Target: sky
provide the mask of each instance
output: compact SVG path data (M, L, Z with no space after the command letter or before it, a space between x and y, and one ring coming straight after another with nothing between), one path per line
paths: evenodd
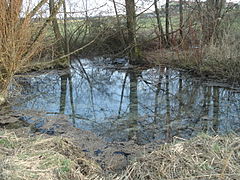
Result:
M113 3L112 0L66 0L67 7L67 11L70 12L74 12L76 13L71 16L83 16L86 14L86 10L88 11L88 15L91 16L103 15L101 16L109 15L113 15L114 13ZM137 9L138 14L139 13L149 8L150 9L146 12L152 12L154 11L153 0L135 0ZM24 8L25 10L29 8L30 9L38 2L41 0L24 0ZM114 0L116 1L118 10L120 14L124 14L124 4L125 0ZM159 0L159 6L163 5L166 1L167 0ZM240 0L227 0L227 2L239 2ZM48 8L46 6L42 9L47 12Z

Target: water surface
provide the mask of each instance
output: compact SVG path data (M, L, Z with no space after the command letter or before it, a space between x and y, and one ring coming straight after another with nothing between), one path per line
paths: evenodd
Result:
M63 71L54 71L38 75L24 79L24 83L20 105L14 107L14 109L21 110L33 110L44 111L50 114L64 114L68 115L70 123L76 127L91 131L105 138L109 141L127 141L133 139L137 143L142 144L156 140L161 140L166 141L171 140L175 136L186 138L194 136L202 132L217 133L222 134L232 132L240 133L240 93L238 90L224 87L219 83L205 82L190 76L185 73L164 67L157 67L145 70L138 68L128 68L123 66L117 69L114 65L103 63L99 60L91 61L84 59L72 61L71 69Z

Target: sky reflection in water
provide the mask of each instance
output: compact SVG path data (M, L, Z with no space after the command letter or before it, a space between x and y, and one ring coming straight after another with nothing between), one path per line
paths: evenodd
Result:
M19 110L26 110L31 109L45 111L51 114L64 114L69 115L69 120L76 127L92 131L110 141L125 141L133 139L138 143L142 144L156 140L169 140L174 136L188 138L196 135L201 132L220 133L227 133L232 131L239 132L240 124L240 94L235 91L207 84L174 70L161 67L158 67L143 71L117 70L113 68L106 68L100 63L82 59L72 62L72 68L64 73L54 73L41 75L27 79L28 84L24 86L22 94L31 98L15 108Z

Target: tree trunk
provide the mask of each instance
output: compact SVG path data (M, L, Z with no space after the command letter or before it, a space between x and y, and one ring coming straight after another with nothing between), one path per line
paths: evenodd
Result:
M179 0L179 27L181 40L183 40L183 0Z
M65 54L69 54L70 50L69 49L69 41L67 31L67 19L66 4L66 0L64 0L63 4L64 16L64 43L65 45L64 50Z
M169 0L166 0L165 11L166 11L166 15L165 22L166 20L165 24L166 22L165 26L166 40L166 44L167 42L166 46L169 47L170 47L170 43L169 32L169 24L170 26L169 21Z
M126 8L127 25L128 33L128 41L127 43L130 48L130 64L138 64L140 63L140 59L139 50L137 46L136 37L136 16L135 5L135 1L133 0L125 0Z
M67 19L66 11L65 0L59 0L59 3L63 4L64 16L64 37L62 36L58 23L56 15L59 7L56 6L54 0L49 0L49 6L50 14L52 17L52 25L54 33L55 38L57 42L57 47L58 55L56 55L61 57L63 55L69 54L69 43L67 35L67 27L66 23ZM59 60L55 65L55 66L60 68L64 68L69 65L69 60L70 60L69 56L65 56L64 58L59 59Z
M54 33L55 38L57 42L59 42L58 44L58 48L60 49L58 49L61 53L63 50L63 38L60 32L59 26L57 21L55 10L56 12L55 4L54 0L49 0L49 5L50 15L51 15L55 14L52 18L52 25Z
M157 3L158 1L159 0L154 0L155 12L157 20L157 24L160 35L159 40L160 38L160 43L162 43L163 42L165 46L166 44L166 40L164 34L163 28L162 25L161 21L160 17L161 19L160 15Z

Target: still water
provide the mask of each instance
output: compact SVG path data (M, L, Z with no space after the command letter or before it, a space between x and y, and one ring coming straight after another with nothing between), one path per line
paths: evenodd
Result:
M99 59L94 61L90 61L86 59L72 61L70 70L60 71L55 71L26 78L24 78L24 84L20 100L20 104L13 108L17 110L34 110L47 112L49 114L66 114L69 118L69 123L78 128L89 130L103 137L109 141L126 141L134 139L137 143L142 144L156 140L170 141L174 136L184 138L189 138L203 132L222 134L232 132L240 133L240 90L223 87L219 83L205 82L190 76L185 73L164 67L157 67L145 70L138 68L128 68L124 65L116 69L116 65L109 64L107 60Z

